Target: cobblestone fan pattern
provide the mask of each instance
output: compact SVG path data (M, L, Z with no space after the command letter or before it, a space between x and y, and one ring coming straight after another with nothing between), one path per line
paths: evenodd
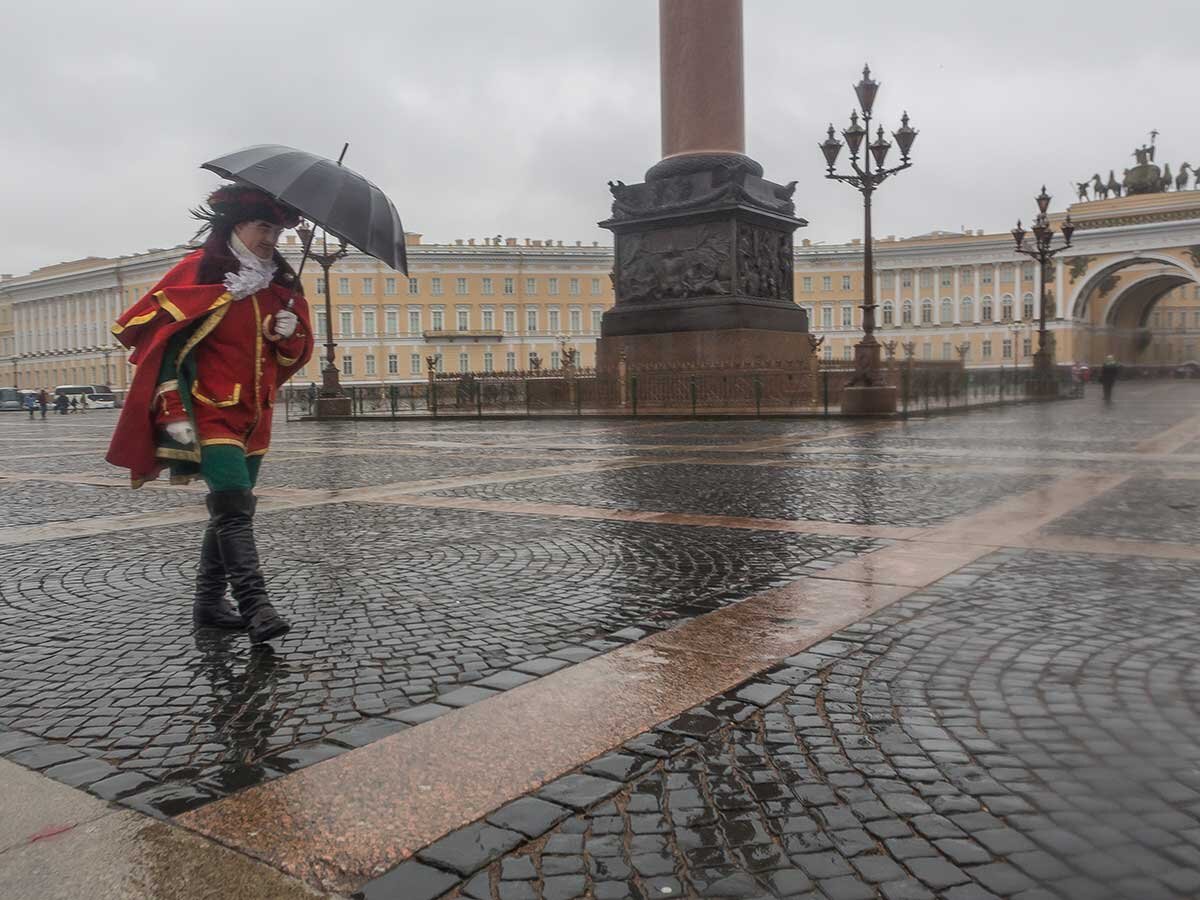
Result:
M259 547L273 594L294 627L273 653L250 653L244 636L196 637L190 626L190 602L200 525L121 533L90 543L88 564L63 563L61 546L29 544L0 573L0 725L53 742L73 759L82 753L128 772L217 791L292 769L606 651L645 632L628 628L660 629L883 545L879 541L593 521L561 521L371 504L338 504L258 516Z
M564 463L562 459L483 456L476 454L451 454L431 452L427 455L348 454L335 456L313 455L305 459L277 460L269 457L264 463L259 482L262 487L346 489L371 484L384 484L539 468Z
M842 469L727 465L707 466L670 464L433 491L436 495L542 502L621 509L830 522L908 526L935 523L975 509L987 503L1046 484L1051 479L1041 476L1002 476L979 473L938 473L912 470Z
M0 475L7 473L60 474L99 474L123 477L127 487L128 479L126 472L107 463L103 458L103 452L73 450L51 456L37 455L37 447L17 448L10 450L13 455L0 457Z
M462 883L458 896L491 900L522 898L798 897L833 900L1135 899L1200 897L1200 781L1195 750L1200 743L1199 565L1006 550L996 553L786 661L764 676L688 712L541 790L533 807L527 797L425 849L414 862L367 886L367 898L424 896L391 890L430 872ZM519 832L511 842L497 840L503 829Z
M1200 481L1187 479L1161 479L1140 477L1129 480L1048 526L1047 531L1066 534L1110 537L1119 539L1200 544Z
M150 488L132 492L127 483L114 483L111 487L44 481L0 481L0 527L26 526L87 518L143 512L152 512L190 506L203 507L204 499L202 494L177 490L161 490Z

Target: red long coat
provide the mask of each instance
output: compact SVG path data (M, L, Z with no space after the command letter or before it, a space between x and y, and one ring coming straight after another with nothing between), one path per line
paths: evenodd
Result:
M129 469L134 487L154 478L173 460L198 464L202 445L237 444L249 455L265 453L270 443L271 421L276 391L311 357L313 342L308 306L303 296L297 293L292 306L300 321L292 337L275 341L271 335L272 317L287 306L291 290L275 283L253 295L234 302L223 284L196 284L202 250L188 255L142 298L120 316L112 330L122 344L133 349L130 360L137 368L106 457L110 463ZM167 349L177 335L191 331L175 362L194 377L159 382ZM164 436L163 425L191 418L200 445L182 449ZM181 385L189 396L180 396Z

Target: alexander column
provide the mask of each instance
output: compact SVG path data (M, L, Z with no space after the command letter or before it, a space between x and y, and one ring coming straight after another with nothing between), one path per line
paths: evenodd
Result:
M807 222L794 216L794 181L785 186L764 179L762 167L745 154L742 0L660 0L660 35L662 159L648 170L641 184L610 183L613 216L599 225L615 233L614 285L616 305L603 316L597 365L611 370L623 351L630 365L661 362L719 366L725 364L811 360L806 313L793 302L793 231Z

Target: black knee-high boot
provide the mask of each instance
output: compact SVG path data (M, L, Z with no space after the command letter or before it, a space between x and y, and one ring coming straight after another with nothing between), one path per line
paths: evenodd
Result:
M219 550L238 610L247 624L252 642L263 642L282 635L291 627L270 604L264 579L260 567L253 531L253 519L256 503L251 490L217 491L209 495Z
M223 561L221 557L212 508L211 499L209 504L210 518L205 530L197 572L195 597L193 607L193 621L196 627L205 627L238 630L245 628L247 624L225 598L227 580Z

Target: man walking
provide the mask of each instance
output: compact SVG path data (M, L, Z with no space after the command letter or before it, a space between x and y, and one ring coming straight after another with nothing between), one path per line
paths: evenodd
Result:
M1112 355L1107 355L1102 366L1100 379L1103 391L1103 398L1105 403L1112 403L1112 398L1113 388L1118 377L1120 369L1120 366Z

